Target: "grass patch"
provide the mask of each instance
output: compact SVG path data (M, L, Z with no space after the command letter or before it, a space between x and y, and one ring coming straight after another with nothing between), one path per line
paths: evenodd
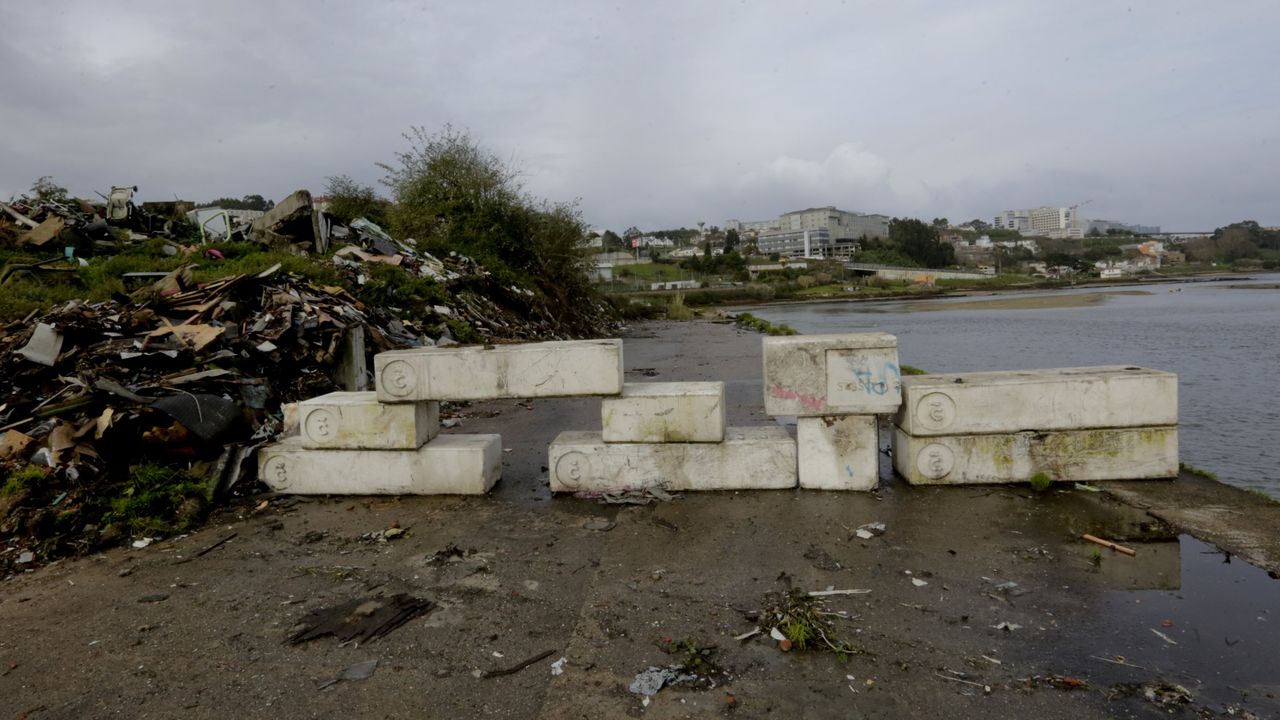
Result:
M1280 504L1280 500L1278 500L1265 491L1258 488L1246 488L1246 491L1272 504Z
M635 278L653 282L698 279L698 274L674 264L650 263L615 266L615 276L621 278Z
M6 475L5 481L0 487L0 496L15 496L23 494L46 478L46 472L37 466L31 465L26 465Z
M904 364L903 363L900 367L901 374L905 376L918 375L923 375L928 374L926 371L916 367Z
M748 313L742 313L734 317L734 322L740 327L744 329L774 336L791 336L799 334L795 329L785 324L774 324L768 321Z
M1052 486L1053 482L1052 478L1047 473L1041 472L1036 472L1029 480L1031 487L1038 492L1043 492L1047 490Z
M104 524L115 527L127 536L150 535L168 535L184 531L202 518L207 501L206 485L183 470L151 464L142 464L132 468L128 479L116 488L103 519Z
M1181 471L1189 474L1199 476L1211 480L1217 481L1218 477L1213 472L1198 468L1186 463L1180 463L1180 469Z
M1095 567L1100 567L1102 563L1102 557L1103 559L1101 548L1095 548L1090 551L1089 558L1089 563Z

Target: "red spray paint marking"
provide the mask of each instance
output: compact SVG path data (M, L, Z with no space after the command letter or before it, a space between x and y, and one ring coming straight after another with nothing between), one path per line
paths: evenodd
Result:
M781 386L776 385L770 389L770 395L778 399L791 400L799 400L801 404L810 410L819 411L823 409L825 405L825 398L821 398L796 392Z

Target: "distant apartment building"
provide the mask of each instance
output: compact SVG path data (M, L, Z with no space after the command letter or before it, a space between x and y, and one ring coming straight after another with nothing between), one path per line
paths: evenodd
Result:
M753 221L726 220L725 229L735 229L742 233L755 233L760 252L791 257L809 256L814 257L847 257L857 249L857 240L864 236L879 238L887 237L890 218L885 215L850 212L828 206L785 213L775 220Z
M1100 234L1105 234L1113 230L1118 232L1127 233L1131 233L1136 235L1151 234L1159 234L1161 230L1160 226L1149 226L1137 224L1128 224L1116 221L1102 220L1088 220L1086 232L1092 233L1096 230Z
M1007 210L994 217L994 227L1015 230L1022 234L1055 238L1083 238L1084 230L1080 225L1076 209L1072 207L1040 207L1031 209Z

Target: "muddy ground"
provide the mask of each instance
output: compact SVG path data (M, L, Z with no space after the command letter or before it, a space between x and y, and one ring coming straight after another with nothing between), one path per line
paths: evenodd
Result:
M59 718L133 717L610 718L887 718L1280 717L1280 584L1233 554L1241 551L1262 567L1277 568L1275 505L1194 476L1167 483L1129 483L1098 493L1065 488L1040 494L1025 487L912 488L893 478L883 458L884 488L873 495L791 491L686 494L668 502L622 506L548 495L546 447L559 430L599 428L598 398L474 404L457 432L501 432L508 452L500 485L486 498L253 498L217 514L206 528L190 536L44 567L0 582L0 717ZM628 381L726 379L731 424L762 424L759 337L716 322L638 325L626 339ZM835 629L857 652L846 658L814 651L783 652L765 635L735 641L759 623L748 620L788 584L801 590L860 589L870 593L832 596L827 603ZM400 592L431 599L438 607L374 642L355 644L324 638L294 646L284 641L310 609ZM721 671L699 687L667 687L645 702L627 689L638 672L679 662L666 643L688 641ZM1132 559L1076 540L1085 531L1136 547ZM330 683L343 669L375 658L379 662L369 678ZM511 675L480 677L548 651L552 654ZM853 530L870 521L885 523L885 534L862 540ZM388 542L364 536L396 526L406 531Z

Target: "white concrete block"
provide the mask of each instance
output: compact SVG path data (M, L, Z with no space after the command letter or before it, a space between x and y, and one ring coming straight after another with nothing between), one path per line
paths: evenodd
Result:
M851 334L765 337L763 343L765 413L775 416L813 417L827 415L865 415L896 412L901 401L899 368L896 337L885 332Z
M623 379L622 341L617 339L579 341L561 341L512 345L430 347L385 352L375 355L376 391L380 402L394 403L422 400L468 400L573 396L616 395L621 392Z
M655 383L625 383L620 396L604 398L602 402L603 441L608 443L631 442L637 443L710 442L718 443L724 441L726 422L723 382L659 382Z
M1040 471L1054 480L1074 481L1171 478L1179 474L1177 427L1147 427L1143 428L1097 429L977 435L918 437L909 435L900 428L894 430L893 455L896 472L913 484L979 484L1024 482Z
M740 489L770 489L793 488L797 483L796 445L784 428L775 426L727 428L724 443L630 443L606 444L598 432L563 432L551 444L549 458L551 491L556 492L613 492L658 486L673 491Z
M442 494L485 494L501 476L502 449L500 435L475 435L451 434L439 436L416 450L309 449L302 447L300 438L293 438L262 448L259 452L259 477L275 492L299 494L349 494L354 495L399 494L427 495Z
M872 415L800 417L797 426L799 487L811 489L869 491L877 486L879 478L879 446L876 416Z
M897 425L909 434L917 436L957 435L1016 432L1026 430L1067 430L1116 427L1176 426L1178 419L1177 376L1169 372L1126 366L1093 367L912 376L902 379L903 404L897 415Z
M439 428L439 403L434 401L394 404L378 403L375 391L358 392L335 392L300 402L298 413L303 446L309 448L355 449L416 449L437 435Z

